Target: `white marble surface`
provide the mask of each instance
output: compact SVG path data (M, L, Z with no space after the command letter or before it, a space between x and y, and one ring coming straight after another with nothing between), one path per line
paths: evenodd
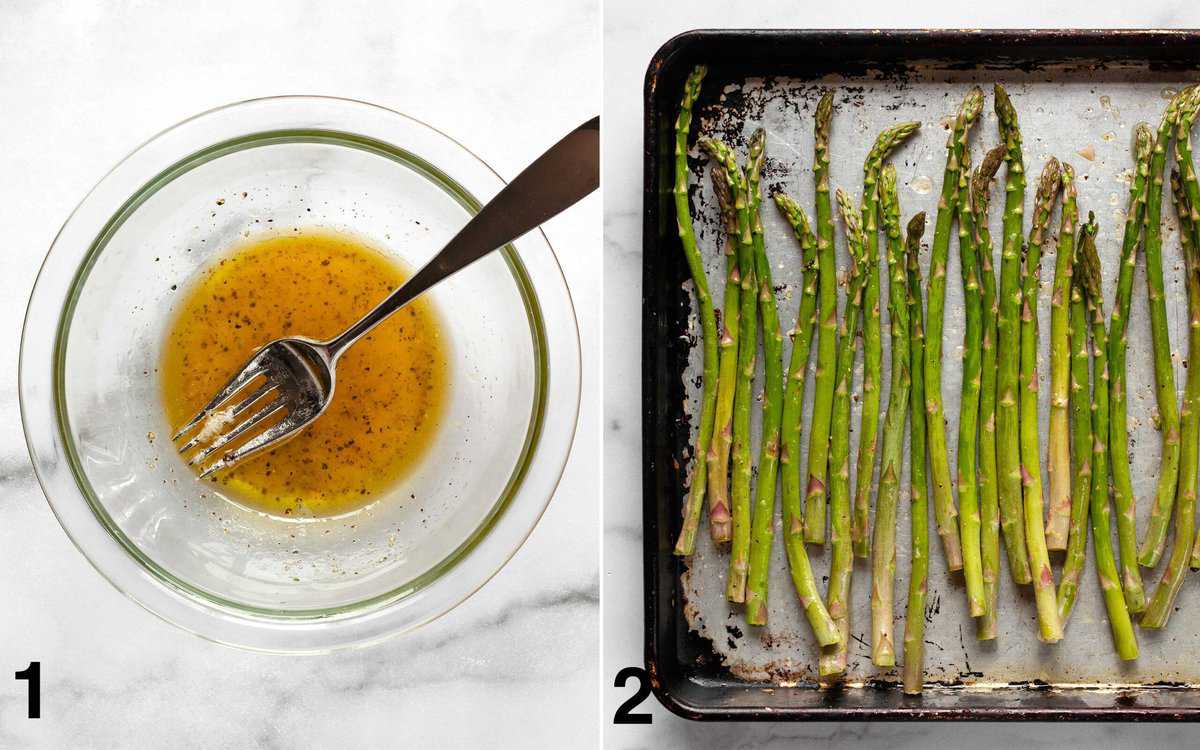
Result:
M57 525L33 477L22 437L16 400L17 348L23 309L43 254L68 212L109 167L142 140L185 117L234 100L281 93L331 94L373 101L433 123L485 158L505 177L599 108L599 5L597 0L524 2L522 14L493 2L154 2L0 2L0 237L0 588L5 604L0 623L0 747L434 747L594 746L597 736L598 551L599 349L600 200L598 195L545 226L574 292L584 348L584 405L574 451L557 497L531 538L507 567L475 597L444 618L410 636L365 650L326 657L292 658L251 654L210 644L160 622L111 588L80 556ZM24 686L10 676L33 659L42 661L43 719L26 720Z
M971 748L1140 745L1149 747L1182 746L1192 730L1182 726L977 724L966 725L829 723L799 724L697 724L675 717L651 699L641 707L654 713L651 726L612 726L613 711L632 691L612 687L612 678L621 667L643 663L640 374L642 137L642 83L652 53L673 35L694 28L802 27L857 28L981 27L986 28L1075 26L1096 27L1200 27L1200 9L1182 0L1150 0L1132 5L1120 0L1095 0L1089 3L1061 2L964 4L949 2L899 3L874 0L838 4L765 0L740 4L711 0L674 0L650 4L636 0L607 0L605 7L604 154L605 252L604 575L602 581L604 645L603 661L605 746L613 748L755 748L794 747L804 742L819 747L890 748L931 747L968 738Z

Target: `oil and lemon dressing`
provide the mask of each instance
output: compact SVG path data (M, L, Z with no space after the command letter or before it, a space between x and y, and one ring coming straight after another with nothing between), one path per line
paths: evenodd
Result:
M428 300L417 300L386 320L342 355L337 367L337 384L332 402L324 414L292 440L216 476L235 501L270 514L294 517L338 516L368 505L413 468L431 443L443 411L448 379L446 348L437 316ZM180 425L197 412L264 343L291 334L326 340L343 331L407 279L408 271L355 236L315 229L249 240L228 251L202 271L184 292L168 328L160 369L165 409L170 425Z

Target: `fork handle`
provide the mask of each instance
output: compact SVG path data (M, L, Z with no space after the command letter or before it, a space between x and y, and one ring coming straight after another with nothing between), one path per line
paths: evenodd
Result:
M532 163L476 214L440 252L375 308L343 333L326 344L331 361L386 318L438 283L491 252L510 243L593 192L599 185L599 117L595 117L568 134Z

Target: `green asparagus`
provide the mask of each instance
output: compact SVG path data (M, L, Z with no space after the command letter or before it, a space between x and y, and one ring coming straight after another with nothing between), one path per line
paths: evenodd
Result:
M1200 86L1193 86L1189 102L1180 119L1180 131L1175 141L1175 163L1180 172L1184 192L1187 196L1188 215L1187 222L1192 228L1192 249L1200 253L1200 181L1196 180L1196 171L1195 162L1192 157L1192 125L1200 108ZM1180 481L1184 483L1184 472L1194 472L1195 464L1195 455L1189 465L1186 459L1188 446L1183 446L1181 453ZM1192 568L1200 568L1200 535L1198 541L1192 548ZM1194 361L1196 349L1192 349L1188 354L1188 361ZM1193 311L1192 321L1193 335L1196 327L1196 317ZM1195 491L1194 480L1188 489ZM1184 408L1188 408L1188 404L1184 404ZM1193 502L1196 497L1192 493ZM1181 412L1180 419L1184 419Z
M1083 295L1082 279L1074 279L1072 270L1072 282L1069 288L1069 306L1068 315L1070 358L1069 379L1069 404L1071 420L1071 451L1072 491L1068 543L1056 598L1059 617L1064 629L1073 609L1085 561L1088 532L1088 516L1091 493L1093 445L1088 340L1090 324ZM1082 226L1079 247L1085 241L1084 234L1096 234L1097 224L1090 222ZM1059 253L1063 253L1063 244L1060 239ZM1072 255L1076 245L1072 237ZM1072 264L1079 262L1073 258Z
M769 570L774 537L775 505L783 395L782 332L773 288L770 262L766 254L761 217L761 173L765 158L765 129L755 130L749 141L747 173L748 191L751 203L752 240L763 346L765 378L762 407L762 429L747 574L746 619L749 625L766 625Z
M1050 341L1050 405L1047 447L1048 503L1045 535L1047 548L1053 550L1066 550L1071 512L1071 459L1070 455L1068 413L1070 364L1068 310L1074 260L1074 237L1078 220L1078 213L1074 169L1065 162L1062 166L1062 214L1051 296Z
M1143 628L1165 628L1186 572L1192 548L1195 522L1198 472L1200 465L1200 366L1188 366L1181 412L1182 455L1178 480L1174 537L1169 560L1140 620ZM1196 208L1192 205L1177 171L1172 179L1173 194L1180 223L1180 237L1186 263L1189 317L1189 364L1200 362L1200 246L1194 240Z
M803 287L798 316L792 338L793 346L784 399L782 430L783 438L781 451L783 528L785 547L794 588L820 646L834 645L840 638L836 625L829 615L818 589L804 543L800 494L799 463L799 450L805 375L811 347L816 311L817 279L816 240L800 205L784 193L778 192L773 196L777 205L788 220L801 246L803 257Z
M732 436L733 468L731 486L732 543L726 594L729 601L744 602L750 542L750 483L751 479L750 432L751 383L753 379L757 349L757 299L754 269L754 255L750 216L750 202L747 181L730 148L723 142L706 137L699 142L724 168L728 176L738 220L738 265L740 269L738 355L737 359Z
M982 325L981 340L981 369L979 411L979 453L978 466L979 488L981 569L983 586L984 613L976 622L976 637L980 640L991 640L997 636L1000 565L1000 527L997 478L995 422L998 297L993 257L994 251L989 225L990 185L1005 155L1005 147L998 146L987 153L981 166L972 178L970 192L980 269Z
M970 131L982 109L983 95L979 87L973 87L965 97L958 111L947 146L947 156L933 239L927 294L928 307L924 370L926 389L927 433L936 523L950 571L963 568L963 557L951 484L941 388L941 369L946 277L951 228L954 222L961 164Z
M1045 541L1038 416L1038 382L1037 359L1038 343L1037 309L1040 269L1040 253L1053 208L1061 188L1061 169L1057 160L1051 157L1043 171L1036 194L1035 209L1026 255L1022 294L1020 349L1020 442L1021 476L1024 494L1025 529L1038 613L1039 635L1044 642L1053 643L1062 638L1062 628L1058 618L1054 580Z
M960 162L958 195L956 201L958 217L961 277L963 283L965 316L957 455L957 487L959 498L959 521L963 561L962 565L970 615L978 618L986 612L982 572L981 523L977 491L976 459L981 378L981 345L982 321L977 242L970 195L970 152L964 148Z
M854 553L858 557L867 557L871 541L868 533L871 491L873 483L880 411L880 383L882 363L880 302L880 264L878 226L880 212L879 181L883 164L892 151L919 129L919 122L905 122L891 127L880 133L865 162L862 202L862 222L865 234L865 249L868 275L864 293L863 317L864 366L861 421L855 483L852 528Z
M699 94L701 82L706 73L706 67L698 64L687 79L676 125L674 196L679 236L692 277L700 313L703 353L703 392L698 432L693 452L694 458L688 498L684 506L682 527L674 550L676 555L687 556L693 553L705 496L707 475L705 464L713 427L718 373L716 320L706 274L696 242L689 205L687 151L692 119L692 107Z
M1149 568L1157 565L1165 548L1166 532L1175 498L1180 456L1180 417L1177 402L1166 313L1162 252L1162 202L1167 148L1177 122L1182 101L1188 93L1187 89L1173 98L1167 105L1155 139L1148 180L1149 184L1145 216L1145 249L1147 292L1150 316L1159 425L1162 433L1162 453L1155 499L1138 553L1139 563Z
M1145 594L1137 557L1135 498L1131 480L1127 440L1128 432L1127 417L1126 354L1133 279L1139 241L1144 221L1147 196L1146 185L1153 145L1153 133L1144 122L1135 127L1134 149L1135 165L1126 215L1115 304L1111 315L1109 343L1110 389L1110 413L1109 462L1116 512L1123 590L1129 610L1138 614L1145 609Z
M926 215L919 212L908 224L906 237L907 303L910 333L910 349L909 356L911 379L910 404L910 494L911 562L905 620L904 645L903 690L907 694L921 694L923 685L924 634L929 556L927 476L926 471L924 392L924 314L922 302L922 283L919 260L920 242L925 230Z
M848 195L839 189L836 194L841 216L846 228L847 243L851 260L851 270L845 307L841 320L831 424L830 465L831 564L827 601L828 610L838 627L841 642L823 650L819 660L819 674L823 677L832 677L843 674L846 668L850 621L850 592L853 557L850 524L849 454L850 424L850 384L857 347L857 334L866 277L864 239L860 217Z
M1181 237L1185 231L1185 225L1190 226L1191 234L1190 239L1191 247L1200 249L1200 212L1197 207L1200 206L1200 182L1198 182L1192 153L1191 138L1192 126L1200 108L1200 86L1192 86L1189 95L1181 107L1180 120L1176 140L1176 163L1186 200L1188 215L1185 221L1181 219ZM1200 535L1193 547L1190 563L1191 568L1200 568ZM1185 445L1181 450L1181 459L1180 480L1182 483L1185 472L1191 470L1184 458L1189 447Z
M886 242L886 260L889 273L888 302L890 325L890 391L883 431L880 477L872 542L872 659L875 666L890 667L895 666L895 645L893 617L896 549L895 545L897 508L902 468L902 455L910 385L909 358L909 331L904 240L901 236L899 199L897 193L895 168L889 164L880 173L879 191Z
M818 260L818 333L814 404L810 428L804 533L806 542L824 544L826 536L826 509L831 418L834 395L837 348L837 317L836 249L834 245L829 173L829 136L832 118L833 91L826 91L818 103L815 116L814 173Z
M1003 87L995 84L995 106L1001 138L1006 149L1006 176L997 333L997 394L996 421L998 488L1001 524L1011 576L1017 584L1031 583L1032 578L1026 544L1022 505L1022 492L1019 447L1019 420L1017 394L1019 375L1019 357L1021 293L1020 289L1023 207L1026 187L1021 138L1016 111Z
M1098 576L1104 598L1115 648L1120 659L1129 660L1137 658L1138 648L1130 617L1121 588L1111 540L1107 461L1108 397L1107 334L1101 287L1100 261L1095 248L1095 230L1082 234L1077 256L1080 262L1076 272L1081 276L1089 315L1092 321L1093 355L1093 381L1095 385L1092 398L1093 434L1092 476L1090 506ZM1094 218L1090 214L1088 224L1094 226Z
M741 280L737 252L740 242L737 211L728 173L720 163L715 163L711 171L712 183L726 228L724 252L726 256L726 278L723 302L722 328L719 343L719 366L714 427L708 454L708 496L710 534L715 544L729 543L732 534L728 486L729 459L732 440L732 420L738 350L739 322L739 301Z
M800 444L802 429L803 401L816 317L817 279L816 239L811 229L807 215L796 201L784 193L776 192L773 197L778 208L790 225L801 248L803 276L798 314L791 334L792 348L786 379L781 432L780 470L783 500L785 535L789 538L794 535L803 542L803 518L801 510ZM788 520L789 508L796 510Z

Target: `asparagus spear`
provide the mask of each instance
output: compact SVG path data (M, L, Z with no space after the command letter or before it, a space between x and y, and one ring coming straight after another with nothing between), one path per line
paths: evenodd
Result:
M1070 164L1063 163L1061 180L1063 197L1059 238L1051 296L1050 341L1050 406L1047 451L1048 490L1049 494L1045 536L1048 550L1066 550L1071 510L1071 469L1068 416L1070 354L1069 348L1068 309L1074 258L1074 238L1078 217L1074 169Z
M1192 206L1177 171L1172 178L1173 193L1180 224L1180 237L1186 262L1189 316L1189 363L1181 412L1182 426L1182 456L1177 486L1175 533L1169 560L1139 622L1145 628L1164 628L1183 580L1192 547L1195 520L1198 472L1200 468L1200 366L1194 366L1200 359L1200 246L1195 241L1196 208Z
M806 542L824 544L826 523L827 472L837 349L837 325L836 250L834 246L829 175L829 135L832 117L833 91L826 91L818 103L815 115L814 173L818 260L818 321L817 363L815 374L815 393L809 442L804 534Z
M766 254L761 217L761 173L765 157L765 130L758 128L749 139L747 172L748 188L751 203L752 241L765 366L764 389L762 407L762 428L756 489L747 574L746 619L749 625L765 625L767 620L768 576L774 537L775 506L783 394L782 333L774 294L769 260Z
M982 109L983 93L977 86L968 92L960 107L947 146L947 157L935 227L927 292L928 319L925 350L924 377L926 384L927 433L936 523L950 570L960 570L964 564L951 486L941 389L941 367L946 275L951 228L956 208L960 167L969 132Z
M797 319L791 333L792 349L786 380L781 431L782 435L780 460L785 534L803 540L803 518L801 510L800 445L802 426L803 399L816 317L817 279L816 239L811 229L807 215L796 201L783 192L774 192L773 197L780 211L791 226L802 251L803 282ZM786 518L790 508L795 509L790 521Z
M864 367L861 425L859 435L852 528L854 555L866 558L871 541L868 534L871 489L873 482L880 410L880 384L882 361L881 338L878 220L880 213L878 184L883 163L893 150L919 129L920 122L905 122L891 127L880 133L865 162L862 204L862 221L866 239L865 248L868 276L864 294L863 311Z
M996 435L997 440L998 488L1001 524L1012 579L1019 584L1031 583L1032 578L1026 545L1023 515L1019 445L1017 389L1019 374L1020 259L1023 229L1023 208L1026 186L1020 133L1017 114L1004 88L995 84L995 106L1001 138L1006 148L1005 206L1001 255L998 324Z
M1078 255L1080 263L1077 271L1081 276L1089 314L1092 321L1094 390L1092 399L1093 435L1092 477L1090 505L1098 575L1104 597L1115 648L1120 658L1126 660L1137 659L1138 647L1120 584L1112 547L1109 517L1107 456L1108 416L1108 387L1107 336L1101 288L1100 262L1095 247L1095 218L1090 213L1088 223L1094 228L1082 234Z
M905 694L920 694L923 686L924 633L929 554L924 395L924 315L921 295L922 283L919 260L920 241L925 229L926 214L919 213L908 223L906 236L907 294L906 298L910 332L910 347L909 358L911 378L910 407L910 477L911 491L910 520L912 553L905 621L903 682Z
M1111 315L1109 345L1110 383L1110 411L1109 462L1114 494L1122 574L1122 586L1128 608L1133 613L1139 613L1145 609L1145 594L1137 558L1135 497L1133 492L1128 453L1126 364L1127 332L1138 244L1144 220L1147 196L1146 185L1153 145L1153 135L1148 125L1140 123L1134 128L1135 169L1126 216L1115 304Z
M1149 174L1149 190L1146 202L1145 237L1146 276L1155 369L1156 397L1162 440L1162 455L1155 499L1138 553L1140 565L1153 568L1160 560L1165 544L1167 527L1175 497L1179 463L1180 418L1178 409L1167 324L1162 262L1161 209L1167 146L1177 121L1182 100L1189 92L1185 90L1172 99L1167 105L1155 139Z
M783 436L781 455L783 495L782 500L784 539L793 585L820 646L836 644L841 637L821 598L804 544L800 494L799 465L799 449L805 375L811 347L816 311L817 277L816 240L800 205L784 193L776 192L773 197L780 210L788 220L801 246L803 255L804 281L799 313L793 334L793 346L784 399L782 430Z
M711 179L726 228L724 252L726 256L726 278L723 302L722 330L719 342L719 366L714 428L707 460L709 476L709 520L710 534L715 544L729 543L732 534L728 486L729 459L732 440L732 420L738 351L740 274L737 251L740 244L738 215L727 169L717 162L711 170Z
M1176 210L1184 209L1188 215L1180 220L1181 239L1190 230L1190 247L1200 249L1200 212L1196 211L1200 203L1200 183L1198 183L1192 154L1191 131L1200 106L1200 86L1193 86L1184 93L1188 94L1181 103L1179 121L1176 137L1176 164L1179 171L1178 179L1186 200L1177 200ZM1185 442L1181 450L1180 489L1184 488L1185 478L1195 466L1189 466L1188 461L1195 465L1195 457L1189 458L1189 447ZM1200 568L1200 536L1193 546L1190 563L1191 568ZM1186 419L1186 415L1181 412L1181 419ZM1189 408L1185 402L1184 412ZM1194 491L1194 486L1187 486Z
M979 485L981 570L983 586L984 614L976 621L976 635L979 640L993 640L997 634L999 579L1000 575L1000 528L997 479L995 417L996 395L996 352L998 305L992 241L988 223L991 182L1005 156L1005 147L998 146L987 153L980 168L975 172L970 189L979 261L982 294L981 369L979 409L979 457L978 469Z
M965 322L957 455L957 486L959 498L959 520L963 559L962 564L970 615L976 618L986 613L983 589L980 515L977 491L976 459L981 378L981 350L982 316L975 225L969 193L970 173L970 152L964 148L960 163L958 196L956 204L959 221L959 241L961 274L964 292Z
M1196 251L1200 251L1200 183L1197 178L1192 152L1191 139L1191 128L1200 108L1200 86L1193 86L1187 106L1182 110L1181 119L1176 142L1176 161L1186 196L1186 204L1189 214L1185 222L1191 226L1191 247ZM1200 534L1193 548L1190 563L1191 568L1200 568ZM1183 222L1181 222L1181 236L1183 232Z
M823 650L819 660L819 673L823 678L841 675L845 672L849 639L850 591L853 560L850 521L849 458L850 422L850 384L857 347L857 334L866 278L864 239L859 213L855 210L851 198L839 188L836 194L841 216L845 225L848 249L851 257L851 270L845 307L841 321L831 424L830 463L831 564L827 601L828 610L838 627L840 643Z
M1022 294L1020 349L1020 442L1021 476L1023 484L1026 540L1032 570L1041 640L1050 643L1056 642L1062 638L1062 628L1058 618L1054 580L1045 540L1038 417L1037 326L1036 314L1040 272L1040 252L1053 208L1059 194L1061 169L1057 160L1051 157L1043 171L1036 196L1035 211L1026 255Z
M750 220L750 202L747 181L731 149L724 142L705 137L699 144L726 169L734 199L738 224L738 265L741 270L739 297L739 341L734 394L734 408L732 438L733 466L731 487L732 543L726 595L730 601L744 602L750 540L750 496L751 462L749 440L751 392L757 349L757 325L753 243Z
M905 252L901 232L895 168L889 163L880 174L879 192L886 240L886 260L889 272L888 304L890 323L890 395L884 424L879 487L872 541L872 660L876 666L889 667L896 665L893 620L896 520L900 481L905 422L907 417L910 382L909 359L909 328L907 302Z
M1088 531L1088 514L1092 477L1092 459L1093 445L1088 343L1089 322L1080 279L1073 279L1069 289L1069 326L1070 366L1069 402L1072 429L1071 446L1072 493L1068 543L1057 594L1057 606L1060 620L1065 627L1074 605L1085 560ZM1085 240L1084 234L1094 235L1098 226L1093 222L1088 222L1081 228L1080 247ZM1064 252L1061 239L1059 253Z
M697 65L687 79L676 125L674 200L676 208L678 232L691 274L700 311L703 352L703 393L698 433L693 452L695 459L691 474L689 496L684 506L682 527L674 551L676 555L687 556L692 554L704 502L707 476L705 462L713 428L717 381L717 339L715 315L707 279L693 229L688 196L688 139L691 127L693 105L699 94L701 82L706 73L706 66Z
M1187 197L1187 205L1191 207L1191 213L1195 213L1200 202L1200 184L1197 180L1192 154L1191 131L1195 120L1200 111L1200 84L1185 89L1181 99L1175 145L1176 149L1176 167L1179 171L1183 189ZM1191 227L1191 238L1193 245L1200 244L1200 227L1197 223L1198 216L1188 216L1188 222Z

